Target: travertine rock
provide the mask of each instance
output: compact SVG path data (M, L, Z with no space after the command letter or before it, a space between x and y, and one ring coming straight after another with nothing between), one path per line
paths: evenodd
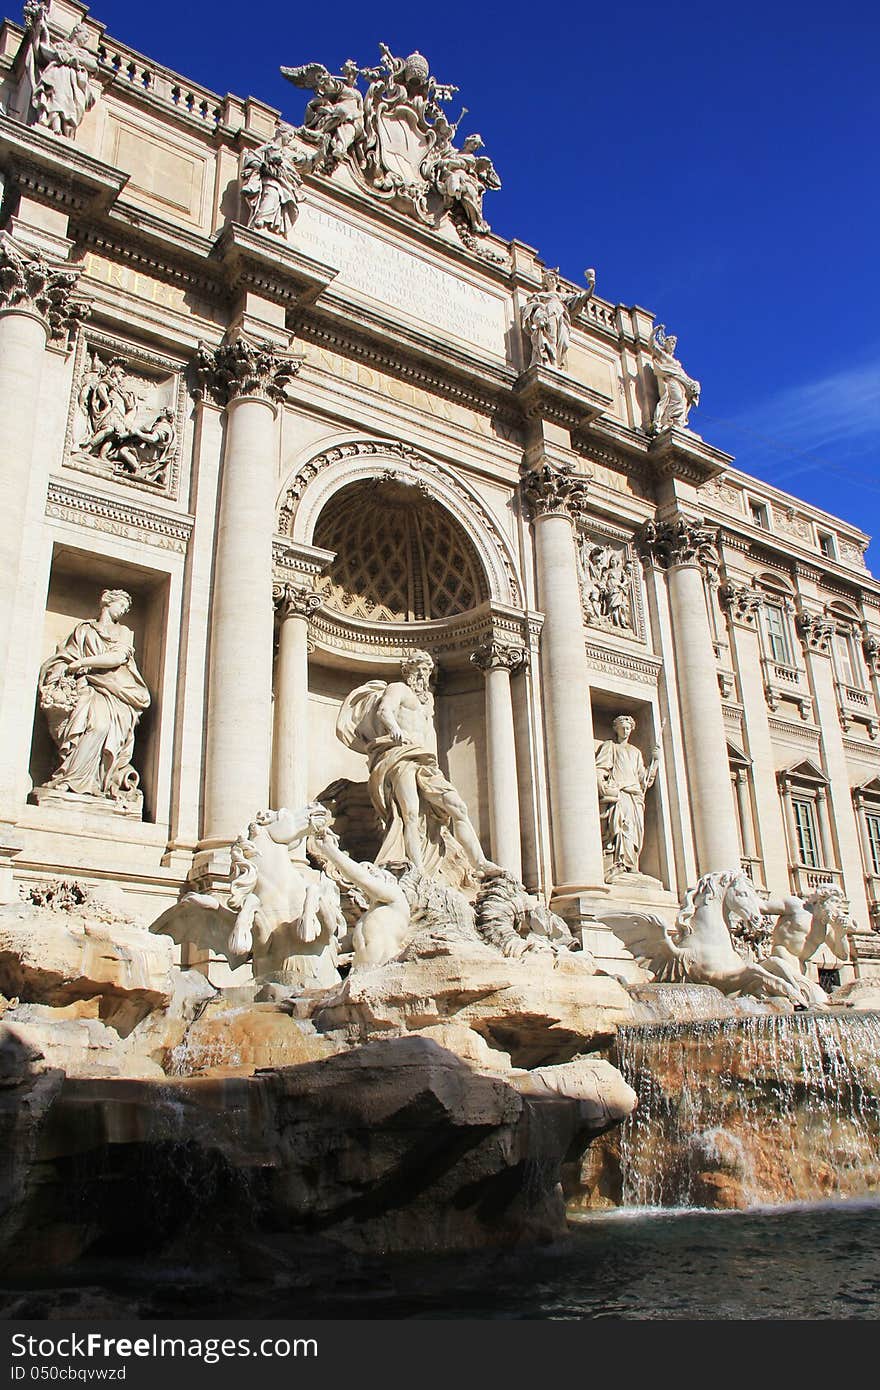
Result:
M89 921L87 904L81 912L60 913L24 905L0 909L0 992L28 1003L65 1005L75 1000L98 996L102 997L101 1018L112 1021L116 1010L124 1009L127 1027L152 1010L165 1006L172 997L173 946L168 938L155 936L134 926Z
M880 977L872 976L854 980L834 991L830 1001L833 1005L861 1011L880 1011Z
M581 1113L590 1130L598 1133L620 1122L635 1109L639 1097L609 1061L596 1057L579 1057L567 1063L540 1068L513 1076L510 1081L525 1095L559 1095L578 1101L582 1108Z
M221 1001L214 1005L209 1004L205 1011L188 1029L184 1040L170 1053L167 1066L172 1075L185 1076L209 1073L213 1075L250 1075L255 1069L288 1067L319 1060L337 1051L338 1047L290 1016L289 1012L273 1003L258 1003L238 1008L226 1008Z
M61 1070L69 1076L86 1077L164 1078L163 1070L158 1064L142 1056L113 1028L108 1026L97 1017L72 1017L67 1009L58 1009L36 1004L23 1004L6 1012L4 1019L7 1029L28 1051L41 1059L41 1066Z
M515 1065L532 1066L569 1060L576 1054L601 1047L613 1038L618 1024L632 1021L629 995L613 977L591 974L575 953L559 957L532 952L523 960L501 958L492 948L461 933L446 936L439 930L417 936L397 959L383 966L353 971L340 990L315 1011L314 1020L320 1031L344 1029L352 1042L411 1032L443 1023L464 1024L482 1035L493 1047L509 1052Z

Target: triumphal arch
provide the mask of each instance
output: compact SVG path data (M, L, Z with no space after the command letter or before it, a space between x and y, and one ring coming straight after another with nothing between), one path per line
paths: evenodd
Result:
M761 889L801 894L834 882L850 903L863 965L873 957L880 893L880 586L865 567L863 532L743 473L700 431L698 365L648 310L616 303L599 267L571 282L552 267L554 254L492 232L492 202L503 178L478 134L451 122L452 88L421 54L397 55L381 44L333 74L309 53L284 53L290 97L283 114L256 97L218 96L132 50L75 0L32 1L0 33L2 217L0 236L0 656L0 881L6 901L46 874L115 881L146 921L193 888L220 892L230 876L230 848L260 810L324 805L343 854L373 862L398 815L414 859L412 794L454 875L504 871L548 903L608 962L626 954L601 919L625 906L668 916L698 875L741 865Z

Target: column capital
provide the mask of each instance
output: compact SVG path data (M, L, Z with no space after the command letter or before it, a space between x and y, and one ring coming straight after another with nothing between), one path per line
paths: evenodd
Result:
M862 644L865 657L870 671L873 675L880 676L880 637L873 633L868 632L863 635Z
M255 339L238 332L214 349L202 341L198 345L195 361L197 380L196 399L208 398L221 406L227 406L238 398L255 397L277 405L287 400L287 386L300 369L303 358L279 350L277 345L267 340Z
M90 306L72 296L80 274L80 268L52 263L30 248L19 243L6 231L0 234L0 312L18 312L38 317L46 323L49 335L56 339L63 339L76 321L89 317Z
M491 638L481 643L470 656L469 660L485 674L494 669L505 669L512 675L528 665L529 658L525 647L517 643Z
M308 621L323 601L322 596L307 585L300 585L289 583L274 583L272 591L273 605L282 622L292 617L302 618Z
M796 627L805 650L825 655L830 655L832 638L835 632L835 623L823 614L811 613L807 611L802 611L796 615Z
M700 568L708 578L716 577L719 563L718 542L718 529L707 525L703 518L693 518L680 515L671 520L655 522L649 520L643 527L638 538L639 547L642 553L647 555L663 568L675 566L690 566Z
M527 513L532 520L549 515L562 515L573 521L587 511L588 480L584 475L576 472L573 463L558 464L544 462L526 472L520 482L521 492Z
M729 581L721 585L719 592L719 599L722 607L728 614L731 621L746 626L755 627L756 616L764 604L765 598L764 592L753 585L747 584L738 585Z

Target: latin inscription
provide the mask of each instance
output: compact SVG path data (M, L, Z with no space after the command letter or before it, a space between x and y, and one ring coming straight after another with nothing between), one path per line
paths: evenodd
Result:
M401 312L422 329L437 328L501 358L505 356L505 303L500 297L474 286L409 252L306 204L293 230L293 242L308 255L340 268L333 286L346 286Z

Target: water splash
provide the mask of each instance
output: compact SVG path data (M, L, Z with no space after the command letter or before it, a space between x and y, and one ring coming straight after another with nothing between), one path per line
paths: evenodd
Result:
M616 1063L640 1097L638 1107L624 1124L619 1143L624 1207L743 1207L836 1197L858 1197L880 1191L880 1014L800 1013L685 1023L652 1023L618 1030Z

